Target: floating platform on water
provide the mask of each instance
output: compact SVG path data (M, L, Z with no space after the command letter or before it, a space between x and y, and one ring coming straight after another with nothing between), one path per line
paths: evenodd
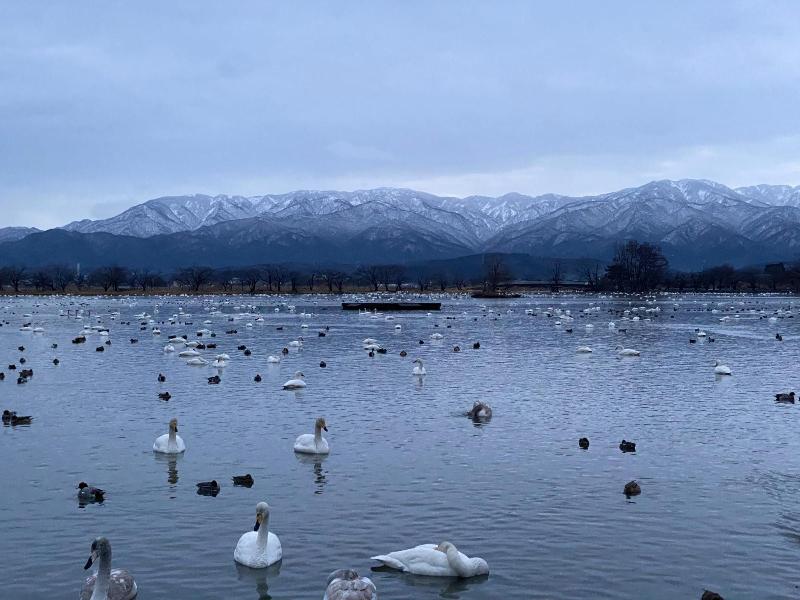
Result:
M388 311L426 311L441 310L441 303L437 302L342 302L342 309L345 310Z

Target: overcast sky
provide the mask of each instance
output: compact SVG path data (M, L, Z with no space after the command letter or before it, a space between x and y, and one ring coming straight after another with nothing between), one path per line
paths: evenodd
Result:
M765 182L800 184L800 2L670 2L398 1L330 2L108 1L98 2L2 2L0 16L0 225L56 226L75 219L110 217L131 205L161 195L193 193L256 195L302 189L351 189L382 186L403 186L452 195L553 192L579 194L606 192L662 178L710 178L733 186Z

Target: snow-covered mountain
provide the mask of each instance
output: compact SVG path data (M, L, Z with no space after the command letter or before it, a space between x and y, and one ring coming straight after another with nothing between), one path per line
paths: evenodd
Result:
M15 241L23 238L32 233L40 231L40 229L28 227L0 227L0 243L10 241Z
M285 261L323 262L333 260L356 262L405 261L448 258L489 251L563 257L608 259L617 243L628 238L660 244L676 268L694 268L725 262L744 264L775 260L793 260L800 257L800 187L762 185L735 189L707 180L658 181L598 196L573 197L550 194L533 197L515 193L499 196L443 197L407 189L383 188L350 192L328 191L297 191L285 194L248 197L195 195L157 198L131 208L106 220L72 222L61 229L76 235L99 236L88 238L55 236L63 250L80 240L89 256L95 246L105 249L96 258L109 260L117 246L136 247L139 261L150 255L150 247L163 248L147 260L203 262L216 265ZM140 239L146 244L119 241L122 237ZM132 260L125 251L114 260Z

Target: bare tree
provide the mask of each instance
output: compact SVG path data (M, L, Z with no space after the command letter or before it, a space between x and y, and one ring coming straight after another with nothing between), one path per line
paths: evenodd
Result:
M551 287L551 291L558 292L561 284L563 280L562 271L562 266L560 261L556 260L553 264L551 270L551 276L550 281Z
M56 265L50 268L52 286L60 290L62 294L65 293L67 288L74 278L74 274L71 269L64 265Z
M309 292L313 292L317 277L318 276L316 271L312 270L311 272L307 273L306 278L306 282Z
M601 287L601 282L602 276L600 272L600 263L595 263L594 265L585 267L584 272L584 277L585 275L587 285L591 291L599 291Z
M250 295L256 294L261 277L258 269L249 269L242 274L240 278L243 286L246 286L248 290Z
M436 274L435 279L441 292L445 292L447 288L449 281L448 275L445 271L440 271Z
M24 280L25 275L26 271L26 267L22 266L12 266L8 268L8 279L14 289L15 293L19 293L21 284Z
M214 270L206 266L193 266L182 269L177 274L176 279L180 282L190 287L194 293L199 292L202 287L211 281Z
M484 289L492 293L497 293L500 287L508 282L512 277L510 270L507 267L501 255L494 254L484 255Z

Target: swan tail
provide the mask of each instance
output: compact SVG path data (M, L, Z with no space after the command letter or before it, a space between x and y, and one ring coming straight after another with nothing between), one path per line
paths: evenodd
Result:
M384 565L394 569L401 570L405 570L403 563L392 557L387 555L379 555L371 557L371 560L375 560L383 563Z

